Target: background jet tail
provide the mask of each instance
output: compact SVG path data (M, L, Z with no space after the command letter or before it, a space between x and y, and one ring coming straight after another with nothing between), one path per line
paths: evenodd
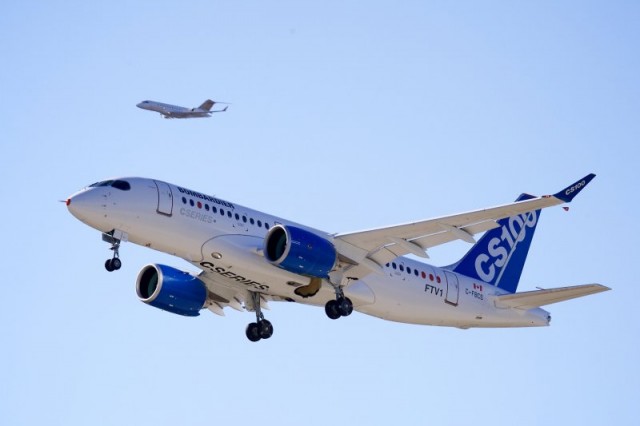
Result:
M540 215L541 209L523 214L514 216L497 221L498 227L487 231L482 237L465 255L459 262L447 268L457 273L494 285L512 293L516 292L519 281ZM536 198L528 194L521 194L516 201L520 201Z
M213 106L215 102L209 99L208 99L197 108L200 109L207 111L210 111Z

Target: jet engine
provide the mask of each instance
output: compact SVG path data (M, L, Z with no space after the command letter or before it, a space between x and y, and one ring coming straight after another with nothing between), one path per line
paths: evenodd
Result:
M332 243L326 239L303 229L291 226L275 225L269 230L264 243L264 253L267 260L273 264L287 271L306 276L318 278L326 278L336 263L337 253Z
M141 301L157 308L176 314L187 316L198 316L205 303L207 296L207 292L205 284L197 278L183 271L168 266L157 264L146 265L139 273L136 282L136 292Z

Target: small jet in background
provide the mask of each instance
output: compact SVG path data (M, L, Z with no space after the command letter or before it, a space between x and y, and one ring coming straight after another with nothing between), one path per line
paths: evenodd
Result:
M137 104L139 108L158 112L167 119L176 118L193 118L210 117L212 113L219 112L223 112L227 110L228 106L220 110L211 110L214 104L223 102L216 102L209 99L196 108L189 108L168 104L147 100L141 102Z

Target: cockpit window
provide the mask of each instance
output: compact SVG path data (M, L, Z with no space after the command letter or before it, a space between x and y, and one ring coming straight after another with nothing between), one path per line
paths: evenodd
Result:
M101 187L110 186L113 181L114 180L109 180L105 181L100 181L89 186L91 187Z
M105 180L107 181L103 181L95 183L89 186L90 187L105 187L110 186L121 190L126 191L130 190L131 188L130 184L126 181L120 180Z
M126 191L130 190L131 188L130 184L126 181L120 180L116 180L110 185L113 187L121 190Z

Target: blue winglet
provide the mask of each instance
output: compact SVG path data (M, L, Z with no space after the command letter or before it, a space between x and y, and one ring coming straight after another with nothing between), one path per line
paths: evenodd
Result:
M577 194L584 189L584 188L596 175L592 173L574 183L561 191L555 194L554 193L554 197L568 203L572 201Z

